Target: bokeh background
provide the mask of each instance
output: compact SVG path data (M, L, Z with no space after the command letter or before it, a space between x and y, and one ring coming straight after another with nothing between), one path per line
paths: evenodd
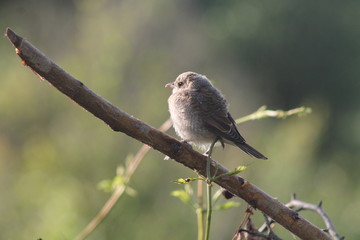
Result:
M339 233L349 239L359 239L360 205L360 93L360 1L355 1L243 0L216 1L164 0L131 1L90 0L0 1L0 30L9 27L30 41L66 70L96 92L129 113L154 126L159 126L168 118L167 99L170 93L164 86L182 72L190 70L207 75L226 96L233 116L241 117L266 104L271 109L287 109L304 105L313 108L313 114L301 118L295 117L284 120L266 119L242 124L239 128L249 143L269 157L269 161L255 160L233 147L215 150L215 158L230 169L243 164L251 166L241 175L284 203L294 191L300 200L315 203L321 200ZM125 135L113 132L107 126L72 102L21 64L8 40L3 37L0 42L0 239L73 239L97 213L110 194L96 189L101 180L114 177L116 166L123 165L127 156L136 152L141 144ZM176 178L196 176L191 171L172 161L163 161L163 155L152 150L141 163L130 184L137 192L136 196L124 196L108 217L88 239L196 239L196 217L192 209L170 195L170 191L183 188L170 182ZM213 213L212 239L230 239L242 218L246 204L240 200L242 207ZM304 216L320 227L324 226L319 216L305 211ZM275 231L285 239L292 239L291 235L278 226ZM258 226L263 222L260 215L255 219Z

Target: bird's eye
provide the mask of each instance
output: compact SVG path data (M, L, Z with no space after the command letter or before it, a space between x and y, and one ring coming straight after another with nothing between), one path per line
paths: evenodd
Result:
M184 82L180 82L176 85L178 85L178 87L180 87L184 85Z

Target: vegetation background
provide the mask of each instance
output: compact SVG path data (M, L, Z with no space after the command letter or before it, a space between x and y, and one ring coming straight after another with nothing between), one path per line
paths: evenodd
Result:
M330 1L271 0L183 1L154 0L142 1L88 0L0 1L0 29L10 28L29 40L70 73L96 92L129 113L154 126L159 126L168 118L167 99L170 93L164 86L182 72L190 70L207 75L226 96L233 116L240 117L250 113L265 104L271 109L287 109L304 105L311 107L314 113L306 117L283 120L267 119L245 123L238 128L251 144L269 157L269 161L256 160L231 147L215 150L215 158L230 169L243 164L251 164L242 176L283 202L287 202L294 191L299 199L313 203L322 200L339 233L349 239L359 239L360 205L360 83L360 1ZM73 239L96 214L109 195L95 188L100 181L114 176L116 167L123 164L127 155L136 152L141 144L122 134L116 133L41 80L21 64L7 38L1 38L0 43L0 226L1 239ZM195 175L190 171L172 161L163 161L164 156L152 150L141 164L129 185L138 191L135 197L125 196L89 239L196 239L196 217L192 210L170 195L171 191L181 187L170 182L175 179ZM246 205L239 208L213 213L212 239L230 239L239 223ZM312 213L303 212L304 216L320 227L324 227L320 218ZM278 226L275 231L288 240L292 236ZM263 223L260 216L256 223Z

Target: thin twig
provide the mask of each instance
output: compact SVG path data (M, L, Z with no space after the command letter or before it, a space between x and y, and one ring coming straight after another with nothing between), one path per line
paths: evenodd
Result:
M281 238L276 235L273 231L271 227L271 223L272 225L271 221L266 214L263 213L264 219L265 219L265 223L267 226L269 234L268 232L268 238L275 240L282 240Z
M254 120L258 120L264 118L272 117L273 118L280 118L284 119L290 116L296 115L298 116L302 116L311 113L311 108L305 107L301 107L292 109L287 111L279 110L267 110L266 106L262 106L255 112L249 115L236 119L236 123L239 124L247 121Z
M241 230L244 229L244 228L250 217L253 214L252 211L253 208L249 205L246 210L245 213L245 214L239 225L239 226L232 239L233 240L241 240L242 238Z
M255 236L257 240L270 240L270 239L272 240L272 238L268 238L270 237L266 235L259 232L249 230L245 229L241 229L239 232L241 233L244 232L248 234L250 237L251 235L251 239L255 239ZM247 237L246 239L248 239Z
M239 229L239 230L244 228L248 220L253 213L252 211L253 209L254 208L249 205L247 208L245 213L246 213L243 218L238 229Z
M211 166L211 161L212 163L211 157L213 149L218 139L215 139L211 144L209 149L207 153L207 161L206 170L207 194L207 206L206 225L205 240L208 240L210 236L211 219L212 213L212 192L211 194L212 189L212 185Z
M210 234L211 223L212 211L212 186L211 182L210 182L206 184L207 188L207 210L206 221L206 225L205 240L209 240Z
M86 238L105 218L123 194L126 188L126 186L129 182L133 174L144 157L150 148L148 145L143 145L139 150L133 159L126 168L124 176L124 184L117 186L111 196L104 205L97 215L93 219L81 232L74 240L82 240ZM161 131L166 131L170 128L172 123L170 119L163 123L159 129Z
M243 218L238 229L232 239L233 240L238 240L247 239L249 238L244 233L247 233L247 235L252 236L249 239L254 239L271 240L269 239L276 240L282 240L271 230L270 226L270 222L268 220L267 215L263 214L265 218L268 229L270 229L268 234L267 235L262 233L257 229L255 227L251 219L251 215L253 215L253 207L250 206L249 205Z
M197 220L198 230L198 240L203 240L204 238L204 212L203 193L203 181L197 181L197 195L198 205L196 209Z
M332 239L335 240L342 240L346 237L340 235L336 232L335 227L332 222L329 216L322 207L322 201L320 201L317 205L308 203L303 201L297 200L295 194L293 194L290 202L286 204L287 207L295 209L299 211L304 210L310 210L315 212L322 218L324 222L326 227L325 232L328 232Z

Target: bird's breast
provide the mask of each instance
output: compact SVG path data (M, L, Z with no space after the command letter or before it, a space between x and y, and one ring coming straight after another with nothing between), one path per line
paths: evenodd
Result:
M212 141L214 135L210 132L207 129L204 125L203 118L201 111L198 106L194 106L194 103L189 100L186 95L178 96L172 94L169 99L169 109L171 117L175 131L182 139L196 144L197 145L202 145Z

